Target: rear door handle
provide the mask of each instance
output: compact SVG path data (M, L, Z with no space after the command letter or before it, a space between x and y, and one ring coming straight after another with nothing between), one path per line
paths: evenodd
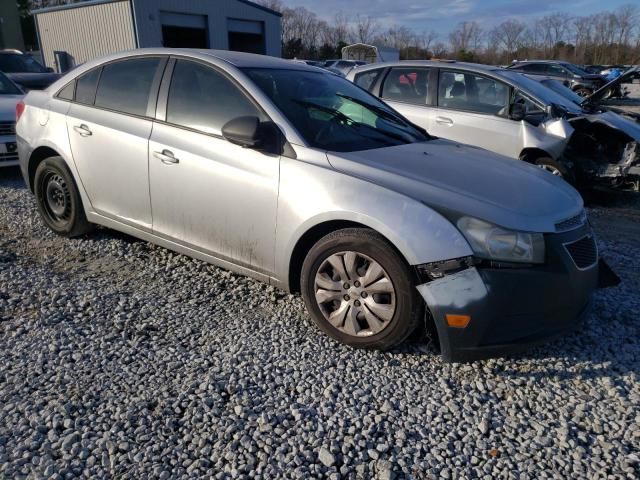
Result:
M177 164L179 163L179 159L174 156L173 152L169 150L165 149L160 152L157 151L153 152L154 157L162 161L163 163L168 164Z
M76 132L81 136L83 137L87 137L92 135L92 132L87 125L83 124L81 124L81 125L73 127Z
M454 123L452 119L445 117L438 116L437 118L436 116L436 123L443 125L453 125L453 123Z

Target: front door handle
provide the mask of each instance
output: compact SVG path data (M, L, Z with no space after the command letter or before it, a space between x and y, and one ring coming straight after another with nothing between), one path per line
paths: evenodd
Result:
M450 126L454 123L452 119L445 117L439 116L437 117L436 118L436 123L443 125L447 125Z
M92 135L92 132L87 125L83 124L81 124L81 125L73 127L76 132L81 136L83 137L87 137Z
M153 152L154 157L162 161L163 163L168 164L177 164L179 163L179 159L174 156L173 152L169 150L165 149L160 152L157 151Z

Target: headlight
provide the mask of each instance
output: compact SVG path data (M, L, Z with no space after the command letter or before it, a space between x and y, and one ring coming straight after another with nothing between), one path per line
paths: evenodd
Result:
M508 230L472 217L461 217L456 224L469 243L476 254L480 257L493 260L528 263L544 263L545 257L545 248L543 235L539 233L531 233Z

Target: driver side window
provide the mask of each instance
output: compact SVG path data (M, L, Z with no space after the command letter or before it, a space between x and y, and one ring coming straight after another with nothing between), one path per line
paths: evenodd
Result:
M569 72L563 67L556 65L550 64L552 65L548 65L548 73L549 75L558 76L564 77L569 76Z
M182 126L209 134L219 134L222 128L228 121L241 116L256 116L263 119L263 115L242 91L230 80L222 74L207 66L192 61L177 60L173 73L168 98L166 119L168 123Z
M519 91L517 91L514 97L513 104L520 104L525 106L525 111L526 115L544 114L544 110L541 107Z
M505 115L509 101L509 86L494 79L475 74L450 71L441 71L438 90L438 103L440 107L467 111L484 114L499 115Z

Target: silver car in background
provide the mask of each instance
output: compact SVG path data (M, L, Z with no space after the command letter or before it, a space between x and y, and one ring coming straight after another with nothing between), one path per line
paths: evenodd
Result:
M93 223L103 225L269 283L287 291L301 292L312 318L323 331L348 345L386 349L399 344L424 322L438 341L445 360L466 360L511 352L574 327L587 312L598 275L598 251L578 193L566 183L543 170L478 149L432 138L382 102L346 80L300 63L237 52L152 49L114 55L81 66L44 91L29 93L19 111L18 140L23 177L34 193L42 220L56 233L71 237L89 232Z
M635 172L640 164L640 149L633 143L638 136L626 128L624 138L606 131L602 135L593 124L607 122L606 115L596 115L591 111L587 111L567 97L516 71L491 66L450 61L403 61L394 63L376 64L360 67L346 75L348 79L382 99L414 123L439 137L480 147L508 157L535 164L573 183L586 187L602 180L613 186L636 182ZM570 146L570 159L566 154ZM596 141L590 140L596 134Z
M23 91L5 75L0 72L0 168L18 165L18 155L16 139L16 108L24 95Z

